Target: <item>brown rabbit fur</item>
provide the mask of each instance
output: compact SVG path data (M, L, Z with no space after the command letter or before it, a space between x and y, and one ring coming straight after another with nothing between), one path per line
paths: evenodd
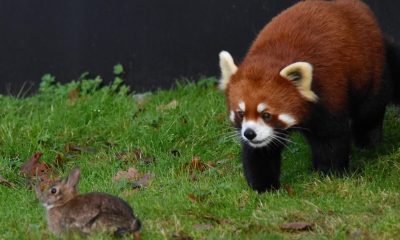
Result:
M81 195L78 195L77 189L77 185L79 181L80 173L79 167L72 170L67 179L56 182L46 190L42 192L38 186L36 188L37 197L47 210L47 219L49 229L57 236L76 233L84 235L88 235L94 232L107 232L119 236L125 233L135 233L139 231L141 226L140 220L136 218L131 207L123 200L117 197L104 193L98 193L94 192Z

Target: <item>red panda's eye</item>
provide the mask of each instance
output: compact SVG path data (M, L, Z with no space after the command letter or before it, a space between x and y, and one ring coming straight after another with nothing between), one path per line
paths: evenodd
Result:
M57 191L57 189L56 188L52 188L50 191L51 191L51 194L55 194Z
M244 113L245 115L244 111L237 111L237 116L241 119L245 118L244 117Z
M268 121L271 120L272 117L270 113L266 112L263 112L262 115L262 117L264 121Z

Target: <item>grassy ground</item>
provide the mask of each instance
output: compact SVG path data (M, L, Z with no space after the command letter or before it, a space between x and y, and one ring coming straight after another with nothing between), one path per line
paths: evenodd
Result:
M46 228L45 211L35 198L33 191L27 188L25 179L19 174L19 167L36 152L44 152L42 159L53 166L56 154L61 154L66 162L63 168L53 168L57 174L66 175L73 166L80 166L82 170L80 192L103 191L120 196L129 202L143 223L142 238L147 239L218 239L396 239L400 234L400 123L398 110L390 107L386 119L384 144L376 150L363 152L353 149L351 173L343 178L320 176L310 171L309 150L300 136L292 136L295 142L285 151L281 183L288 186L280 191L258 195L248 188L243 177L239 157L239 144L231 137L232 131L227 120L223 95L210 85L208 79L196 84L185 84L170 91L160 91L138 102L115 85L100 89L97 85L98 81L75 82L64 86L53 86L51 77L47 76L39 93L34 96L22 99L0 96L0 174L14 184L13 188L0 185L0 239L54 239ZM133 167L144 173L151 172L155 176L148 186L137 190L132 190L129 183L113 181L113 177L119 171ZM147 156L155 157L155 162L149 164L135 160L123 161L118 157L121 152L130 152L138 148ZM289 232L281 230L280 225L297 221L304 221L314 224L313 231ZM92 149L78 154L69 154L65 147L68 143ZM206 164L204 171L193 169L189 163L196 155ZM175 99L177 104L167 105ZM109 238L103 235L94 238ZM78 87L80 92L72 90Z

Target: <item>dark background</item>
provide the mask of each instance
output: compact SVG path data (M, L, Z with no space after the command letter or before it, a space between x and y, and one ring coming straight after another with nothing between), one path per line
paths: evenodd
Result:
M21 89L32 92L36 89L41 77L45 73L55 74L58 81L65 82L75 79L85 71L103 76L106 82L112 79L112 69L115 64L121 63L126 69L125 79L135 92L171 87L177 79L188 78L196 80L199 76L218 76L218 54L220 50L229 50L238 62L244 54L259 30L275 15L285 8L298 1L292 0L119 0L67 0L63 1L45 0L2 0L0 10L0 93L17 94ZM396 41L400 40L400 19L399 15L400 1L386 0L367 0L377 16L384 32L392 36Z

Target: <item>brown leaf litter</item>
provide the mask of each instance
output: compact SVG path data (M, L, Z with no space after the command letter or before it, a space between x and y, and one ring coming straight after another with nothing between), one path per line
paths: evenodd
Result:
M153 178L155 177L154 173L144 173L146 174L141 173L135 168L132 168L132 167L125 171L122 170L117 172L117 173L113 178L114 181L119 181L123 180L127 181L132 182L132 189L135 189L148 186Z
M59 178L53 176L53 171L52 166L44 162L41 162L40 159L44 154L40 152L37 152L31 157L21 166L20 171L22 175L26 178L28 182L28 186L33 186L31 185L39 184L40 188L43 189L47 187L53 183L53 182L58 180ZM64 163L60 156L57 156L55 160L55 164L61 167Z
M167 110L176 109L178 105L178 101L175 99L173 100L167 104L157 106L156 109L159 110Z
M314 226L314 224L312 223L301 221L297 221L299 222L293 222L280 225L280 229L284 231L292 232L299 231L312 231Z
M137 148L131 151L127 151L119 152L115 154L116 158L123 161L127 163L136 161L140 161L146 164L151 164L155 162L156 160L156 158L152 156L145 156L140 148Z
M0 185L3 185L10 188L14 188L15 186L16 185L6 179L2 176L0 174Z

